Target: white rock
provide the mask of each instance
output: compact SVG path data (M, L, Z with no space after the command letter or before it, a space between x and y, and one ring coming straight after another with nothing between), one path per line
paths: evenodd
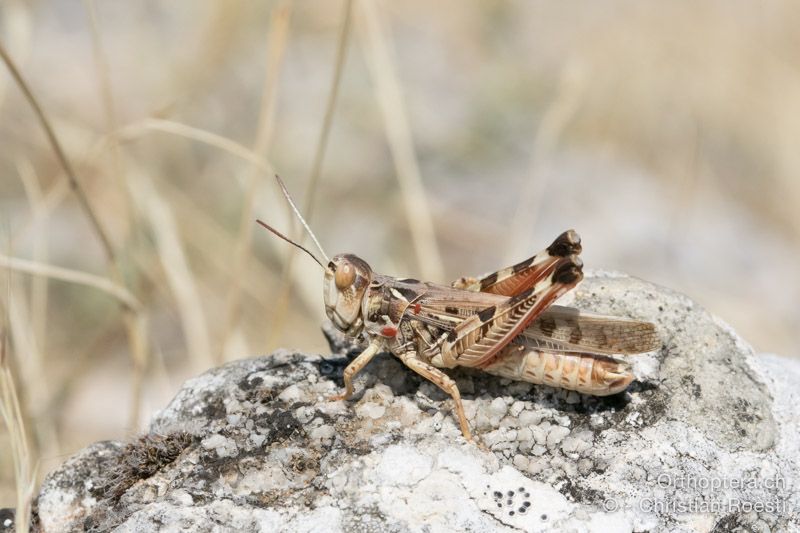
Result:
M482 373L452 371L459 383L469 381L475 390L464 401L477 440L494 451L465 443L452 415L452 401L428 383L419 395L414 380L394 357L377 356L356 380L358 388L373 382L385 384L349 403L313 400L340 388L331 375L320 374L320 357L280 351L262 358L236 361L188 381L149 427L153 436L192 434L178 450L133 450L116 443L99 443L84 450L46 477L38 498L38 513L44 532L92 529L137 533L163 531L433 531L799 531L800 441L800 362L775 356L757 356L732 330L685 297L634 279L616 275L589 277L572 292L575 306L595 312L654 321L665 348L654 354L625 395L607 398L591 398L534 386L501 380ZM691 513L664 506L678 502L718 502L719 508ZM747 513L740 502L782 503L776 508ZM339 358L353 345L331 336ZM156 462L143 470L136 458L151 457ZM281 391L278 398L265 399L264 392Z
M283 390L278 396L280 400L288 404L301 401L303 400L305 396L301 388L297 384L293 384Z
M522 412L518 415L518 421L521 427L529 427L537 425L541 422L543 415L540 411L534 411L529 409Z
M376 403L370 402L365 402L359 404L356 408L356 412L360 417L367 418L376 419L380 418L385 414L386 408L382 405Z
M508 406L503 398L495 398L489 406L488 413L493 425L497 425L501 419L505 416L508 411Z
M548 433L546 439L547 446L551 448L559 444L570 432L568 428L561 426L553 426Z
M380 461L377 465L378 470L377 474L382 482L397 485L413 485L430 474L433 462L430 457L419 452L414 448L407 446L390 446L382 456Z

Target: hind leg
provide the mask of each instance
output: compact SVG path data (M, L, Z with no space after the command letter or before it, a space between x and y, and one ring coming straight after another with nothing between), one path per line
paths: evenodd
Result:
M399 359L409 368L424 378L433 383L446 393L450 395L453 400L456 414L463 436L468 442L473 440L467 419L465 415L459 391L454 380L442 371L426 362L416 358L416 352L410 351L402 354L398 355Z

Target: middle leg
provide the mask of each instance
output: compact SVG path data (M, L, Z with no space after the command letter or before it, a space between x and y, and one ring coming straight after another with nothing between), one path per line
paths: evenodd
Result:
M409 368L424 378L433 383L446 393L450 395L453 400L456 414L458 419L463 436L468 442L473 440L467 419L465 415L459 391L454 380L441 370L417 358L416 352L410 351L398 355L401 361Z

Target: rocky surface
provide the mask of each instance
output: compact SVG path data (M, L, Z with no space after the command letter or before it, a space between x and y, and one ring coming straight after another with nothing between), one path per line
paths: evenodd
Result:
M131 443L102 442L85 449L47 477L37 502L38 524L43 531L316 531L791 531L800 529L798 486L800 364L774 356L757 356L732 330L684 296L632 278L600 273L587 278L563 303L598 312L655 321L664 344L658 353L635 357L636 380L624 394L600 399L467 371L451 371L459 385L470 422L482 446L465 443L450 412L450 402L437 388L415 376L389 355L378 356L357 379L357 394L351 402L324 400L342 387L341 374L354 348L329 331L334 355L318 356L285 351L225 365L187 382L171 403L153 420L148 434Z

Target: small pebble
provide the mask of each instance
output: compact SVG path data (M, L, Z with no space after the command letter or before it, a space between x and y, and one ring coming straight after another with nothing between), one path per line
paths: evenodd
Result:
M550 431L547 436L546 442L548 447L553 448L562 441L570 432L568 428L561 426L554 426Z
M531 454L535 456L540 456L544 455L547 451L547 447L538 444L533 446L531 450Z
M386 413L386 408L382 405L372 402L366 402L361 404L356 407L356 412L360 417L365 418L377 419L382 417Z
M284 402L289 404L300 401L304 400L304 395L302 390L295 384L293 384L286 388L279 394L278 399Z
M540 425L534 426L530 428L534 440L537 444L544 445L546 442L547 436L549 429L549 424L545 423Z
M492 419L499 421L502 417L506 415L508 408L503 398L498 397L493 400L489 406L488 411Z
M533 438L533 433L531 429L527 427L524 427L517 431L517 440L521 442L530 442Z
M526 410L521 412L518 416L518 422L521 427L525 427L536 426L541 422L542 418L541 414L530 410Z
M521 401L514 401L510 407L508 412L510 416L514 417L518 417L525 407L525 404Z

